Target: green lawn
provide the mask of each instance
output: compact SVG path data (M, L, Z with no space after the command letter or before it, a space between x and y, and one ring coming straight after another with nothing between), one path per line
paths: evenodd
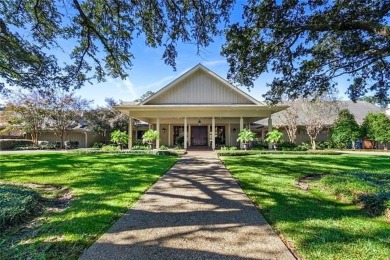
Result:
M389 259L390 253L390 221L383 215L375 217L370 217L365 210L355 204L350 191L360 189L366 192L378 192L389 193L390 169L390 156L336 155L254 155L239 157L222 157L223 161L229 170L238 181L245 192L258 207L265 217L302 258L307 259ZM296 179L309 174L330 174L331 178L309 182L313 189L307 190L300 189L296 185ZM343 172L350 177L343 185L337 185ZM360 183L362 179L366 180L364 184Z
M54 185L58 190L70 192L72 196L70 203L64 210L43 213L36 218L32 230L27 229L19 230L11 229L0 234L0 259L17 258L31 259L48 258L54 259L77 258L83 250L90 245L133 205L144 192L178 160L174 157L146 155L112 154L99 154L48 153L44 154L17 154L1 155L0 164L0 182L47 184ZM46 191L37 189L42 196L51 197Z

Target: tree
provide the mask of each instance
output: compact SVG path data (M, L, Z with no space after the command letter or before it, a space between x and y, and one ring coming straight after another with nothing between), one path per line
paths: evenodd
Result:
M338 146L342 148L347 148L349 143L352 142L352 148L355 149L355 142L361 135L361 131L360 127L356 121L354 116L348 109L344 109L339 112L338 118L334 124L331 129L331 140Z
M282 1L265 0L261 1L248 1L244 6L243 22L234 24L227 30L226 41L222 49L222 54L227 57L230 66L228 78L249 88L253 86L253 81L263 73L270 70L279 75L269 84L271 88L265 95L266 99L276 103L286 94L292 99L302 96L319 96L336 86L335 79L341 76L352 79L348 89L349 96L353 101L370 91L374 93L374 97L381 102L388 102L390 87L390 21L389 16L390 6L389 1L377 0L349 1L332 1L328 0L314 1L304 1L288 0Z
M302 104L301 103L302 119L303 123L306 127L306 131L310 139L310 142L314 151L316 148L316 140L319 133L324 129L331 124L331 118L335 117L339 111L339 107L337 103L326 98L322 96L322 98L315 101L304 100Z
M283 133L279 131L276 129L275 129L268 133L267 133L265 141L270 142L272 143L275 149L276 149L276 143L280 142L283 137Z
M147 91L147 92L142 95L142 96L137 99L134 100L134 102L142 102L151 96L155 94L155 92L151 91Z
M247 145L250 141L253 141L256 135L255 133L250 130L248 130L244 128L244 129L241 130L238 135L237 142L241 142L244 144L244 148L246 151Z
M151 149L153 143L159 138L159 131L150 129L144 133L142 139L143 139L143 143L148 143Z
M111 142L115 143L120 146L121 149L124 147L122 146L128 142L128 134L127 136L126 132L122 132L119 130L115 130L115 131L111 133Z
M47 114L47 100L37 91L31 91L25 92L15 91L10 97L9 101L6 106L4 112L4 117L8 124L6 128L1 132L6 132L15 129L20 129L25 132L30 134L33 142L37 144L39 135L44 127L45 118Z
M89 110L84 112L84 116L87 122L89 128L94 132L101 135L102 135L104 139L107 135L107 133L113 131L114 129L126 132L128 131L129 116L113 108L119 103L110 97L105 99L107 106L103 107L99 107L95 109Z
M68 130L73 128L78 125L78 121L81 115L81 113L89 107L90 101L80 98L82 97L75 96L75 92L66 92L59 89L55 89L48 97L50 104L48 107L48 119L46 123L47 127L53 130L56 135L60 138L61 142L61 148L63 147L66 135Z
M295 101L291 101L283 102L283 105L287 105L289 106L287 109L280 112L276 114L278 124L275 124L275 126L284 128L286 131L290 142L295 143L296 141L296 134L298 125L298 121L300 108L300 100L293 100Z
M383 143L390 142L390 119L383 113L369 113L364 119L362 124L363 134L366 138L371 138L374 142L378 142ZM385 145L385 149L387 148Z
M40 85L28 83L31 78L45 82L45 78L59 73L51 73L51 68L59 69L66 74L71 74L68 78L83 82L87 79L86 74L93 74L99 81L104 79L106 75L116 77L127 77L126 70L131 67L134 56L131 50L135 38L141 35L145 40L145 45L152 48L163 47L164 51L162 57L167 64L175 68L175 60L177 56L176 43L181 42L194 43L198 49L208 46L213 41L214 37L222 32L221 23L226 23L235 0L224 0L208 1L204 0L194 1L180 0L176 1L166 0L133 1L123 0L73 0L69 1L55 0L51 1L41 0L17 0L15 1L1 1L0 8L0 76L10 84L17 84L27 88ZM61 68L57 64L57 59L49 54L54 49L66 49L71 49L70 58L73 62ZM19 33L27 29L30 33Z

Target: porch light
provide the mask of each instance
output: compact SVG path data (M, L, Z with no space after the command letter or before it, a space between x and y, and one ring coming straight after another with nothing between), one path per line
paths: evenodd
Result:
M236 128L233 128L233 133L237 132L236 131Z
M199 118L198 125L202 124L201 123L201 120Z
M162 128L162 132L165 133L166 129L164 128Z

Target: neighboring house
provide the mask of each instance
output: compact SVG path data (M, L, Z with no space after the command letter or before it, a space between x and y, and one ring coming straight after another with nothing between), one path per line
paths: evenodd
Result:
M288 106L280 105L271 107L253 98L245 93L202 65L199 64L145 100L139 103L125 102L114 108L130 115L129 130L129 148L131 149L134 141L140 137L134 130L132 120L136 119L148 123L150 127L160 132L160 139L156 143L157 148L161 145L172 147L177 145L182 140L184 148L204 146L214 149L219 145L234 146L239 145L236 140L239 132L244 128L249 128L250 123L266 118L270 118L271 115L287 108ZM272 128L272 121L268 127Z
M340 101L338 105L340 110L343 109L348 109L355 117L355 119L360 126L363 122L363 121L367 114L372 112L375 113L382 112L386 112L378 106L365 101L357 101L356 103L351 101ZM309 142L309 137L307 134L305 126L305 120L302 113L298 113L298 117L297 120L298 124L298 128L296 138L296 143L300 144L303 142ZM317 138L317 141L324 141L328 140L330 136L329 130L332 125L336 120L339 114L336 114L327 118L327 127L321 131ZM251 125L252 130L259 133L258 136L264 137L268 131L268 120L260 120ZM272 115L272 120L274 125L278 126L278 129L283 132L285 141L288 141L288 136L286 132L283 128L283 122L281 114L285 112L282 111ZM371 148L369 142L366 142L366 148ZM384 148L381 144L379 148Z

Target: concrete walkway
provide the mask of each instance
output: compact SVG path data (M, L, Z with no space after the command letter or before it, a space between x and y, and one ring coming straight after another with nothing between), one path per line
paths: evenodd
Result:
M84 252L80 259L295 259L287 248L260 214L217 157L211 152L198 152L194 151L185 156L163 177L119 220L97 242Z

